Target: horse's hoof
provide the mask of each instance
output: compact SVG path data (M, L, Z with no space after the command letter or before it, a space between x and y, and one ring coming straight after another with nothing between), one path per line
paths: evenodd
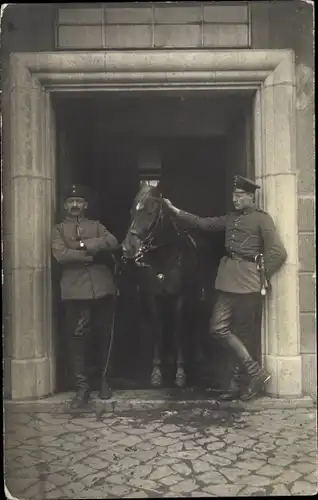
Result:
M96 421L98 421L98 422L102 420L102 417L105 410L103 406L99 406L95 408L95 413Z
M101 385L101 389L99 393L99 398L102 400L106 400L111 398L112 396L112 391L110 387L106 381L103 381Z
M177 372L175 380L175 385L180 388L185 386L186 382L186 376L184 372L182 371L178 372Z
M158 369L154 369L151 376L151 385L154 387L160 387L162 384L162 376L161 371L157 368Z

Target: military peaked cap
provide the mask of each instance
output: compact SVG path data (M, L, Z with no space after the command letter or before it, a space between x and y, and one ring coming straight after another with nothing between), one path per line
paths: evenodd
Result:
M83 198L87 200L89 196L89 191L87 187L82 185L77 184L73 184L71 185L66 187L63 194L63 198L66 199L70 197L78 197Z
M247 178L243 177L239 175L235 175L234 179L233 190L237 189L241 189L248 193L252 193L254 194L257 189L261 189L259 188L261 187L251 180Z

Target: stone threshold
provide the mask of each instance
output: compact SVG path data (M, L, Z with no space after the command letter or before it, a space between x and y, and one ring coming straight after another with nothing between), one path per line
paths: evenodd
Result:
M228 402L218 400L218 393L215 391L209 391L170 389L148 390L122 390L114 391L112 399L106 400L100 400L95 392L92 393L89 406L94 408L96 405L105 412L136 410L151 410L155 409L166 410L193 408L211 409L210 410L232 409L252 411L259 411L267 409L288 409L311 408L316 407L316 402L309 396L305 396L297 398L276 398L267 396L263 396L248 402L244 402L237 400ZM61 393L39 400L4 400L4 406L11 411L23 412L24 411L45 412L53 410L59 412L65 411L65 407L74 395L73 391L65 393Z

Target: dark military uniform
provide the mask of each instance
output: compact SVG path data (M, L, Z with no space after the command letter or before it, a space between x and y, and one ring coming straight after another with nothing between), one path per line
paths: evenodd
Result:
M90 388L89 380L93 365L101 371L105 366L110 340L110 331L112 320L115 287L112 270L101 258L102 254L107 251L115 250L118 246L116 238L98 221L83 217L79 219L67 216L62 222L54 227L52 237L52 254L62 267L61 286L61 298L65 306L65 315L72 365L78 391L88 396ZM87 198L87 191L79 186L75 186L66 192L66 198L72 196ZM98 348L91 352L94 339ZM108 390L104 391L110 395Z
M269 214L254 207L249 207L241 211L232 212L220 217L199 217L180 210L177 214L178 221L190 227L207 231L225 231L225 243L226 255L221 259L215 283L215 288L218 294L210 323L210 332L213 337L221 340L240 361L235 370L235 380L241 382L243 378L244 368L250 367L250 374L256 373L258 368L257 364L252 365L248 355L256 361L259 356L255 349L256 344L254 339L255 323L261 316L262 307L261 280L255 257L260 253L264 254L265 274L268 282L273 274L280 268L287 256L286 251L277 233L273 220ZM240 187L247 192L254 192L259 187L247 179L236 176L236 187ZM237 337L233 335L233 331L237 332ZM236 386L237 392L242 389Z

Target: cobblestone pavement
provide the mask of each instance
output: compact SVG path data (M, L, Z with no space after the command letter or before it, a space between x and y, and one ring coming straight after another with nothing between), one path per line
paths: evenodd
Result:
M93 414L83 414L73 418L65 413L32 413L25 410L18 412L5 411L5 461L6 485L12 495L20 499L71 498L109 498L246 496L297 495L314 495L317 491L317 454L316 409L269 409L259 412L225 410L189 409L184 408L177 411L145 410L104 414L102 421L98 422Z

